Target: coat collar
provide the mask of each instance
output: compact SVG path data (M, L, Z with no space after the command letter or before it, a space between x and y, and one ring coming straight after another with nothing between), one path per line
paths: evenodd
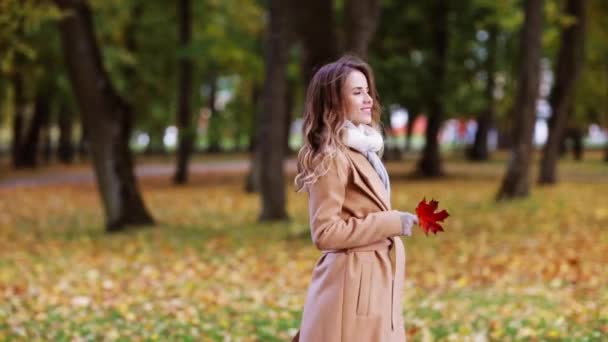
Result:
M354 167L353 178L355 184L356 184L364 191L384 210L391 210L390 203L388 198L388 194L380 178L376 173L376 172L365 156L359 152L351 148L347 148L347 155L351 161Z

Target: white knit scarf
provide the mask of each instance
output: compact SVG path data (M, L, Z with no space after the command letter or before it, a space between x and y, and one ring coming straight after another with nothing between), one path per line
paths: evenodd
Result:
M383 183L387 192L389 200L391 189L388 174L378 154L384 144L382 135L369 125L362 124L356 125L349 120L346 120L344 124L345 133L342 135L342 139L345 145L358 151L365 156L375 170Z

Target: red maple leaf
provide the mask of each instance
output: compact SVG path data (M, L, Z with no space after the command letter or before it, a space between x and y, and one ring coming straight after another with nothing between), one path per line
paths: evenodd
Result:
M418 217L419 224L426 234L430 231L435 234L439 231L444 231L441 225L436 222L443 222L443 220L449 216L448 212L446 210L442 210L438 212L434 212L438 207L438 201L432 200L427 204L425 197L419 203L416 208L416 213Z

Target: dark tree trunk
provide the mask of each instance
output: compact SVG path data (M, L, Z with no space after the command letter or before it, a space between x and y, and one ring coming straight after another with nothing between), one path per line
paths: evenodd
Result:
M495 84L496 57L497 43L497 37L498 30L496 25L492 25L489 32L487 52L488 52L486 64L487 80L485 91L486 105L486 109L477 117L477 130L475 136L474 143L469 152L468 156L471 161L485 161L489 159L488 142L488 132L493 123L495 115L495 102L494 98Z
M14 91L14 117L12 129L13 135L11 150L13 167L18 168L23 165L22 155L21 151L23 138L25 110L25 100L23 86L23 79L22 74L18 70L13 76L12 80Z
M188 174L188 164L192 154L196 131L192 122L192 118L190 102L192 89L192 62L190 57L182 56L179 62L179 67L177 125L179 132L179 141L177 155L177 161L176 172L174 176L174 182L177 184L183 184L187 182ZM190 44L192 28L191 21L191 4L190 0L178 0L178 7L179 29L179 44L181 48L185 48Z
M44 124L42 131L42 162L48 165L52 161L53 148L51 139L50 124L49 120L51 119L47 117L47 121Z
M301 39L303 46L302 73L304 80L305 90L308 83L318 68L325 64L334 60L337 55L337 41L335 31L333 26L334 20L334 0L310 0L308 1L287 1L294 4L290 9L290 13L296 22L296 30L297 36Z
M570 136L572 140L572 148L573 158L577 161L582 161L584 152L583 135L583 133L581 129L577 127L572 127Z
M60 106L58 114L59 142L57 152L57 156L58 160L62 163L68 164L73 162L74 156L74 148L72 138L72 129L73 125L72 120L72 114L69 109L68 105L64 102Z
M262 109L258 127L257 152L261 163L261 189L262 209L259 220L265 221L287 219L284 171L283 164L284 154L284 134L286 116L285 109L285 95L287 84L286 69L288 58L288 45L286 37L286 6L284 0L270 0L269 7L268 41L265 59L265 78L263 92Z
M74 0L54 0L62 10L69 12L60 22L61 39L66 63L87 134L87 139L90 145L95 173L105 212L107 231L122 231L128 225L153 224L153 219L146 209L138 188L133 169L132 153L129 149L128 142L132 126L132 112L126 101L117 94L102 63L99 49L94 35L92 14L87 2Z
M248 193L259 192L261 187L260 183L261 181L261 173L260 175L261 165L260 154L258 153L257 134L260 118L262 114L262 92L259 86L255 86L252 93L253 98L254 120L251 128L250 143L249 149L250 155L250 168L246 179L245 190Z
M90 150L89 137L88 139L87 129L82 119L81 120L80 124L81 128L81 133L80 138L78 144L78 153L80 161L83 161L87 159Z
M221 138L221 126L219 114L216 110L215 105L216 100L217 84L217 76L213 74L210 78L210 92L209 97L208 104L210 111L209 123L207 132L208 136L208 144L207 153L217 153L221 152L221 148L220 144Z
M432 90L428 90L428 123L426 129L426 140L423 155L417 166L419 174L425 177L439 177L443 175L443 171L439 147L438 135L444 115L445 80L447 59L448 39L447 23L448 17L448 0L435 0L435 4L433 12L434 22L432 26L433 48L433 55L430 62L431 64L430 69L433 79L432 83L433 85Z
M561 44L558 56L555 74L556 80L549 99L552 110L548 140L544 147L539 172L539 184L554 184L557 180L557 164L559 157L560 142L564 133L576 83L580 75L583 61L584 45L584 34L586 22L585 13L586 0L568 0L566 6L566 13L577 21L562 31L561 38Z
M520 197L526 197L529 193L530 184L529 177L529 172L533 150L533 130L536 117L536 103L539 91L542 20L542 0L529 0L525 2L525 17L520 40L520 54L518 87L514 105L512 112L514 121L513 130L513 144L512 153L506 173L497 196L498 201Z
M369 45L376 31L378 21L381 11L381 0L346 0L345 5L345 51L356 55L363 59L367 59Z
M409 152L411 148L411 144L413 132L414 124L418 116L418 110L415 109L409 112L407 127L406 132L406 137L405 152Z
M47 124L49 118L50 104L49 94L43 91L39 91L35 98L34 113L29 126L29 129L21 147L21 160L22 164L19 166L26 167L36 167L38 164L38 160L40 149L40 139L42 131Z
M294 103L294 92L295 86L294 82L289 82L288 80L287 84L287 88L285 94L286 98L285 99L285 127L284 134L285 132L284 141L285 146L284 148L286 158L292 152L289 143L290 134L292 121L293 120L292 115Z

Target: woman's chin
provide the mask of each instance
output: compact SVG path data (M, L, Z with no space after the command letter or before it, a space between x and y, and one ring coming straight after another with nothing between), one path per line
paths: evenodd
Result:
M371 124L372 122L372 115L370 114L363 114L361 119L362 123L367 124Z

